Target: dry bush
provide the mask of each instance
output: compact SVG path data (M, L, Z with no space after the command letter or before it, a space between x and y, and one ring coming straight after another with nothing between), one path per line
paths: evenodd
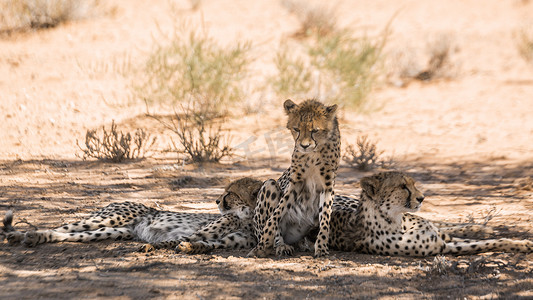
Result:
M230 138L221 127L221 123L211 117L210 112L195 109L190 107L182 109L182 113L175 112L171 122L167 122L160 118L155 118L160 122L177 136L178 144L172 140L173 147L170 151L186 155L193 163L217 162L226 157L231 157L233 153L233 149L230 145Z
M83 159L92 158L115 162L122 162L126 160L130 160L144 158L147 153L151 150L157 140L143 129L138 129L131 133L125 133L117 130L117 126L113 121L109 130L107 130L104 125L100 134L96 130L87 130L85 140L85 148L82 148L77 141L78 146L83 153Z
M446 34L436 35L434 39L429 41L426 48L429 59L426 68L415 76L415 79L423 81L429 81L433 79L446 78L451 78L455 77L456 69L455 71L456 65L452 62L452 57L456 50L453 39L450 35Z
M189 0L189 2L191 6L191 10L193 11L197 11L199 9L202 4L202 0Z
M438 79L451 79L456 77L459 71L459 65L455 58L455 54L459 50L452 35L443 33L437 34L426 43L426 55L420 55L416 48L408 47L401 51L397 51L392 55L391 68L393 71L387 76L395 78L392 81L399 86L405 86L410 80L430 81Z
M313 3L308 1L298 0L282 0L281 2L284 7L292 13L294 13L299 19L301 26L299 30L293 35L296 37L308 37L314 35L325 36L336 31L337 27L336 20L338 19L334 4L327 6L323 4Z
M98 1L94 0L0 0L0 34L10 34L16 32L21 32L30 30L55 27L61 23L80 19L86 17L92 9L96 6Z
M243 99L241 80L247 76L248 66L251 60L248 53L252 46L249 42L241 43L235 43L228 47L222 47L204 33L200 33L194 29L190 29L189 25L184 25L183 28L178 28L171 39L170 45L158 45L148 60L142 73L145 77L140 85L136 85L135 90L139 97L144 100L147 105L156 104L164 104L174 106L185 103L195 103L196 109L209 113L210 117L224 115L229 104Z
M525 61L529 63L533 63L533 26L528 26L530 27L525 27L519 31L518 30L517 37L517 44L518 50L521 56Z
M356 146L348 145L343 156L343 160L353 167L361 171L366 171L371 170L377 168L390 168L393 163L391 159L387 160L383 160L381 157L384 151L377 151L377 144L369 140L367 135L357 137Z

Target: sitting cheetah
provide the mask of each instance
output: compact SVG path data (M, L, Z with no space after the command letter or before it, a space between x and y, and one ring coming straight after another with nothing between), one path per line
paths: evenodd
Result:
M528 253L533 251L533 241L504 239L470 240L452 237L447 233L440 230L431 222L418 216L407 213L418 211L424 199L423 195L415 186L415 181L410 177L400 172L385 172L364 178L361 181L362 192L359 201L344 197L334 203L331 226L330 247L337 250L346 251L354 251L373 254L387 255L424 256L440 254L447 254L462 255L493 251L520 252Z
M113 203L94 213L86 219L51 230L20 232L15 230L12 226L12 213L8 212L5 217L1 235L6 236L10 244L21 243L29 247L43 243L67 241L74 242L88 242L108 239L125 240L134 238L155 245L167 241L177 241L194 233L194 236L188 237L188 241L199 241L208 249L213 249L221 246L231 247L231 241L238 238L235 247L245 247L252 248L255 244L255 240L252 235L252 213L255 200L251 199L240 200L243 195L255 197L261 185L260 181L248 178L244 178L230 184L222 195L217 200L222 216L210 214L201 214L178 212L162 211L131 202ZM196 248L189 251L184 247L184 252L199 252ZM247 227L249 234L241 233Z
M276 255L292 254L294 245L300 241L314 228L318 226L319 230L314 247L314 253L316 257L328 254L328 244L331 210L334 194L334 186L336 174L340 158L340 135L336 115L337 105L326 106L316 100L308 100L298 105L287 99L283 105L288 117L287 127L292 133L295 143L291 164L278 181L270 180L266 181L259 192L257 204L254 215L254 227L258 243L248 256L266 257L275 249Z

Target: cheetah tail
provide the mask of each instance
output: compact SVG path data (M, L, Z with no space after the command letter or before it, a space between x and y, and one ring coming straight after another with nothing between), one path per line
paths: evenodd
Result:
M3 221L3 225L4 226L0 227L0 241L4 241L3 240L5 237L5 233L15 231L14 227L12 226L13 218L13 212L12 210L8 210L5 215Z
M486 240L470 240L454 239L450 242L446 243L443 254L466 255L471 254L476 254L486 252L495 252L528 253L533 253L533 241L525 240L498 239Z

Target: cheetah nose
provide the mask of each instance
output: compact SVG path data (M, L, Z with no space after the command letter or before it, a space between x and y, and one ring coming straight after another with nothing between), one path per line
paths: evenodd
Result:
M311 144L300 144L303 149L307 149L310 145Z
M216 201L217 206L220 202L220 200L218 198Z
M420 196L415 199L420 203L422 203L425 197L424 196Z

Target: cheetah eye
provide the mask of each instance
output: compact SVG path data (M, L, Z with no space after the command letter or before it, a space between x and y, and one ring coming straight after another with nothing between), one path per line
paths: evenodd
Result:
M229 193L225 195L223 199L223 208L226 210L230 210L231 208L229 204L228 203L227 198L229 195Z
M319 130L315 128L316 129L312 129L311 132L312 133L317 133Z
M229 202L224 201L224 205L223 206L225 210L230 210L231 208L228 203Z
M293 130L298 133L300 132L299 128L295 127L294 126Z

